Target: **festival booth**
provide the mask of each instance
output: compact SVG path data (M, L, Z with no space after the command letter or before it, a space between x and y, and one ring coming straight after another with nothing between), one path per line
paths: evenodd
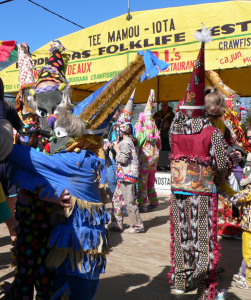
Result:
M130 13L132 18L127 18L127 14L118 17L62 37L58 38L67 50L69 59L66 77L73 89L72 100L77 102L81 101L95 91L107 81L114 77L132 61L138 51L148 49L154 52L156 56L165 61L170 63L169 69L159 74L159 76L143 83L138 84L134 103L143 103L147 101L150 89L155 89L157 102L166 101L176 101L183 98L190 78L190 74L195 66L200 44L193 36L195 31L201 29L201 22L212 29L213 41L206 46L205 70L214 70L218 72L224 83L240 93L242 97L251 96L251 87L250 83L251 73L251 22L249 14L251 10L251 3L247 1L222 2L134 12ZM6 94L15 94L19 91L18 76L18 67L16 62L0 72L0 76L3 80ZM34 52L34 60L37 70L47 62L50 42ZM156 184L163 185L159 182L169 182L162 177L158 177ZM166 155L161 155L160 159L167 165ZM208 76L206 84L211 85Z

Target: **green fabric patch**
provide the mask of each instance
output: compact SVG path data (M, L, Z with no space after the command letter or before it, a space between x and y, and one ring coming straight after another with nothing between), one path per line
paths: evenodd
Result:
M2 223L9 219L11 216L12 215L8 207L7 201L5 199L5 201L0 203L0 223Z

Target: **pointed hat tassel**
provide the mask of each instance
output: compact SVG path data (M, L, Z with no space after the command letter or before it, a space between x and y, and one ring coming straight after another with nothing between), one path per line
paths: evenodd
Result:
M202 26L202 30L201 31L197 31L194 33L194 37L199 41L201 42L208 43L212 41L211 30L210 28L208 29L205 27L203 22L201 22Z

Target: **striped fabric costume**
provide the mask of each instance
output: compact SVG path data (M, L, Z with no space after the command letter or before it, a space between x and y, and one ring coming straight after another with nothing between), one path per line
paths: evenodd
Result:
M176 293L180 294L198 284L197 300L214 299L216 292L216 269L219 258L217 236L217 197L214 184L214 173L217 169L217 181L223 183L227 174L229 161L226 155L225 142L220 132L211 125L204 112L204 89L205 85L204 62L204 42L210 40L198 38L202 44L185 96L172 124L170 132L171 150L171 182L172 196L170 212L171 216L171 259L172 267L169 274L170 284L176 288Z
M150 206L155 207L159 205L158 200L156 192L154 187L155 179L155 174L157 170L157 166L159 155L159 151L161 148L161 144L160 133L157 127L153 118L153 102L155 99L155 94L154 90L151 90L145 110L143 117L143 121L139 120L136 129L136 136L139 141L139 166L138 195L138 199L139 207L141 211L147 211L147 198L150 202Z

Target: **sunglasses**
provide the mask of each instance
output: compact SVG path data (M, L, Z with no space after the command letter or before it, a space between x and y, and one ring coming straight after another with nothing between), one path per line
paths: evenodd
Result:
M209 117L216 118L222 117L222 113L221 115L215 115L207 113L209 114L207 114Z

